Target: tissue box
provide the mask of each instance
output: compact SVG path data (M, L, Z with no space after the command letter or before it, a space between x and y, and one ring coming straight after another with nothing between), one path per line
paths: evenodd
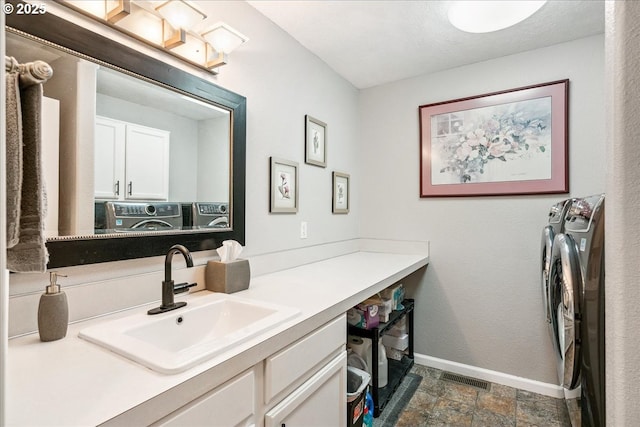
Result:
M224 263L217 261L209 261L205 269L205 283L206 289L216 292L227 293L232 293L247 289L250 282L250 268L248 260L244 259L239 259L228 263Z
M348 310L347 315L347 322L351 325L365 329L371 329L379 325L378 306L374 305L359 304L359 305Z
M393 310L393 302L392 300L375 296L364 301L363 304L370 305L377 305L378 307L379 322L389 322L389 316Z
M354 308L361 313L363 319L364 329L371 329L379 325L379 308L377 304L372 304L364 302L359 304Z

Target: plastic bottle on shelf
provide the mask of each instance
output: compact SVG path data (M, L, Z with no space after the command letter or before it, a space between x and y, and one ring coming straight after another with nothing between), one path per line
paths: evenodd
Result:
M363 423L363 427L373 427L373 419L372 415L367 407L364 408Z
M365 400L365 404L363 420L363 427L373 427L373 413L374 409L373 406L373 402L371 394L367 391Z
M387 360L385 348L381 339L378 342L378 387L381 388L386 386L388 382L388 360Z

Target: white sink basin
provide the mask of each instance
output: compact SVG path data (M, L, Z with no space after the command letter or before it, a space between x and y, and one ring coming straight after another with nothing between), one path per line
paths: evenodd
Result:
M147 315L145 309L140 309L140 313L88 327L79 332L79 337L97 344L156 371L167 374L179 373L196 365L275 327L300 313L297 309L247 299L227 294L214 293L190 300L186 307L156 315Z

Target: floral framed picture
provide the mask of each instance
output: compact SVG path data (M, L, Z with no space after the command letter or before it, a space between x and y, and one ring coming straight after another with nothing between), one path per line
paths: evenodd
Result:
M270 157L270 212L275 213L296 213L298 210L298 194L299 190L298 183L298 163L273 157Z
M336 214L344 214L349 213L350 203L350 175L333 171L332 176L333 187L332 194L332 212Z
M568 80L562 80L482 95L419 106L420 130L420 197L509 195L564 193L569 192L568 171Z
M305 119L305 163L322 167L326 167L326 153L327 131L327 124L306 114Z

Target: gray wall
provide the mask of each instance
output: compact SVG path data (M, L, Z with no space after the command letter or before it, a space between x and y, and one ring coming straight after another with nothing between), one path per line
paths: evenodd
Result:
M603 192L605 183L604 96L604 55L603 36L598 36L384 85L363 91L360 98L361 124L362 182L368 183L359 191L360 221L359 236L398 239L425 239L431 242L431 262L426 273L412 291L417 300L416 351L426 355L557 385L551 342L544 324L539 279L540 237L550 205L564 198ZM570 78L569 127L570 195L493 197L419 198L419 137L418 106L432 103L556 80Z
M351 174L352 194L358 194L361 185L360 172L362 157L358 144L359 137L358 90L338 76L323 62L245 2L201 2L208 16L216 16L249 37L250 41L232 53L227 64L214 79L219 85L247 96L247 248L254 254L309 246L357 237L357 222L360 210L356 199L348 215L332 215L331 210L331 172L335 170ZM297 214L269 214L269 156L279 157L300 163L300 208ZM327 139L327 168L322 168L304 164L304 123L307 114L328 124ZM299 239L301 221L308 221L308 239Z

